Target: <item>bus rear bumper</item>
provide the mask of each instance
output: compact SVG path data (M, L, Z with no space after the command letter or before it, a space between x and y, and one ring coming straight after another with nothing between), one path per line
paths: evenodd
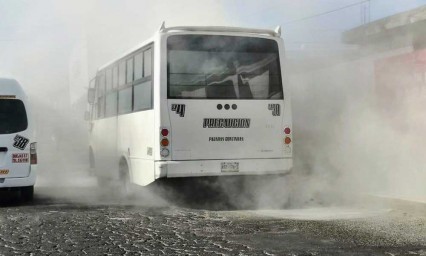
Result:
M241 159L219 160L209 160L187 161L164 161L155 162L155 179L166 177L168 178L183 177L221 176L232 175L256 175L279 174L285 174L290 172L293 166L293 162L292 158L282 158L278 159Z
M14 178L4 178L0 179L0 188L4 188L21 187L32 186L35 184L37 173L37 165L31 165L31 169L29 174L30 175L26 177Z

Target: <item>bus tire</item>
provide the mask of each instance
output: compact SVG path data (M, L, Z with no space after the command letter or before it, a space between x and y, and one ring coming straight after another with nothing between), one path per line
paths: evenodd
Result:
M26 187L21 187L20 191L21 193L21 199L26 202L32 201L34 196L34 186L28 186Z
M95 175L95 161L94 154L92 148L90 148L89 151L89 174L91 175Z
M124 197L129 198L133 196L134 194L134 185L131 183L130 178L130 174L127 162L124 158L120 161L119 168L119 188L120 194Z

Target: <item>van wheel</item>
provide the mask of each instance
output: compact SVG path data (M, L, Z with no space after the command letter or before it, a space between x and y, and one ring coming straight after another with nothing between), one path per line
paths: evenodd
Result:
M34 186L30 186L26 187L23 187L20 189L21 193L21 199L26 202L31 201L33 200L34 192Z

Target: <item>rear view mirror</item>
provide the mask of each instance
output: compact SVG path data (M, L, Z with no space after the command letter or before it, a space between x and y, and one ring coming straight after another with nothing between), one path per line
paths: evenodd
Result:
M94 104L95 100L95 89L93 88L89 88L88 91L88 103L90 104Z

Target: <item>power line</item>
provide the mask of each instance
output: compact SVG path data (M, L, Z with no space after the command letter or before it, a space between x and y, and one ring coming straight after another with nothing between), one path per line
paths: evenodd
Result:
M355 6L358 6L365 3L370 2L370 0L365 0L363 1L362 1L348 5L335 9L321 13L316 14L298 19L293 20L283 23L283 25L285 25L289 24L306 20L322 16L339 11L345 9Z

